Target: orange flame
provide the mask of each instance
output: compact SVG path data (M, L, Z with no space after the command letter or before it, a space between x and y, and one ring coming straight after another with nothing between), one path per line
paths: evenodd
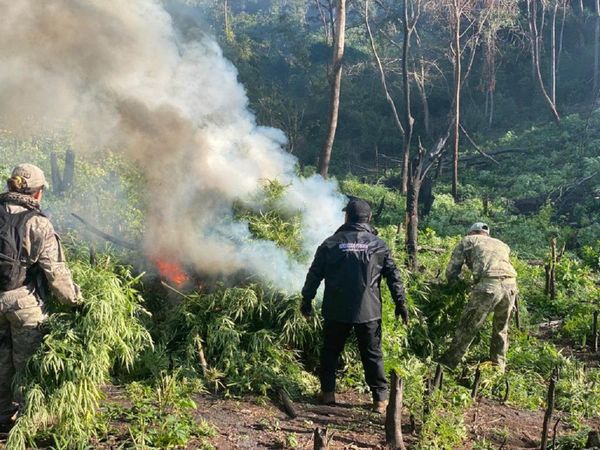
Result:
M163 260L157 259L152 260L156 266L161 277L167 279L178 287L180 287L190 280L189 276L184 270L180 264L174 262Z

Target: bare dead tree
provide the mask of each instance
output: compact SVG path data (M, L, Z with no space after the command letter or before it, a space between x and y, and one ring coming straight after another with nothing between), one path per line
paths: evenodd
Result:
M480 5L474 0L444 0L451 37L450 49L451 61L453 65L453 93L452 102L453 128L452 133L453 161L452 194L455 201L459 201L458 186L458 168L459 156L461 103L462 89L471 72L484 27L491 10L486 4ZM469 49L468 58L464 61L466 64L463 68L463 58ZM466 21L464 30L462 20Z
M332 33L331 26L333 25L327 16L331 17L332 13L329 7L326 15L325 7L320 0L314 0L322 23L325 36L325 41L327 45L330 45L332 38ZM332 6L331 5L330 1L327 6L328 7Z
M406 230L405 241L405 246L407 253L407 266L412 269L417 268L418 264L417 253L418 255L418 231L419 217L418 213L419 197L420 192L423 181L432 167L439 161L445 149L446 143L449 138L451 129L449 127L445 134L436 143L433 147L432 151L428 152L422 145L420 139L418 145L418 152L409 167L409 181L406 199L405 226Z
M553 6L551 28L551 68L550 72L551 78L551 98L554 105L556 105L556 87L557 65L556 35L556 19L558 11L559 4L559 0L555 0Z
M403 35L402 58L402 73L404 100L404 118L405 122L404 127L405 130L403 142L403 192L407 193L408 185L408 176L410 152L414 128L414 120L411 110L411 91L408 64L411 39L414 32L421 13L421 0L415 0L411 3L407 0L403 0Z
M369 21L369 0L365 0L364 19L369 38L370 44L379 74L380 81L385 94L386 100L390 107L394 120L394 122L403 139L406 133L401 120L394 100L389 91L386 78L385 70L382 62L377 50ZM406 193L406 179L407 175L403 162L402 185L402 193ZM403 157L403 161L408 157L404 152Z
M538 88L542 96L556 123L559 124L561 120L554 101L552 99L548 94L544 82L541 71L540 54L540 41L541 37L538 28L538 0L527 0L527 13L528 19L529 37L531 49L532 65Z
M430 114L429 109L429 105L426 88L425 87L426 78L425 65L423 58L419 58L419 68L413 72L414 74L414 79L421 102L423 118L423 126L428 137L431 135Z
M327 178L332 150L338 122L341 87L342 73L342 62L344 53L345 43L346 5L346 0L337 0L335 31L332 62L331 92L330 99L330 104L329 125L327 134L320 158L319 163L319 172L323 178Z

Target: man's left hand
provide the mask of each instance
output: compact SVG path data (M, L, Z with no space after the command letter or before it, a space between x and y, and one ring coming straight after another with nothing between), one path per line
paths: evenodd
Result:
M408 325L408 320L409 322L408 315L408 311L405 305L403 304L397 304L395 309L395 313L396 319L401 318L404 325Z

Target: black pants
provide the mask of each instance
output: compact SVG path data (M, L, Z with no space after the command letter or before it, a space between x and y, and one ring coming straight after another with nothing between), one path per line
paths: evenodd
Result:
M351 324L325 320L324 325L324 338L321 356L321 370L320 374L321 388L322 392L335 392L336 372L338 361L350 332L354 328L357 338L366 381L370 388L375 401L388 399L388 386L383 365L383 357L381 348L382 334L381 319L365 323Z

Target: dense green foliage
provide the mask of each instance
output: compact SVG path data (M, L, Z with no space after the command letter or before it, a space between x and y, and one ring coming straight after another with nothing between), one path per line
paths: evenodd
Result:
M375 224L396 258L407 288L411 322L407 328L396 322L388 292L384 289L384 346L386 369L396 369L405 382L405 403L416 422L420 449L453 449L466 439L465 412L473 403L469 391L478 363L486 358L490 331L489 322L468 353L462 373L448 373L443 388L428 396L424 381L433 377L436 359L446 347L468 296L469 277L448 287L443 272L455 243L473 221L486 220L495 235L511 245L519 277L521 329L511 326L511 343L506 374L483 362L480 395L520 408L536 409L545 407L547 382L554 368L560 368L556 408L563 412L574 433L560 437L558 449L581 448L586 434L585 418L600 417L600 369L584 367L570 349L586 350L590 342L592 313L600 308L600 116L588 95L593 84L594 34L591 1L581 10L567 1L558 75L557 102L563 118L559 126L551 122L531 74L527 44L525 8L508 10L498 17L494 36L494 80L485 69L491 55L478 46L463 98L463 124L473 141L461 135L460 203L451 197L449 155L432 172L434 201L430 213L420 219L419 269L411 273L404 268L405 197L399 192L401 140L384 97L363 23L363 1L350 3L340 120L331 167L344 193L366 198L378 212ZM119 433L112 422L124 422L128 433L118 444L138 448L207 447L214 428L195 415L194 395L206 391L231 396L253 393L263 400L283 388L294 398L315 394L321 325L319 314L307 321L298 313L299 298L242 279L222 280L185 293L160 285L151 274L137 276L143 258L97 243L69 215L74 211L118 237L137 243L143 232L143 179L137 171L115 154L107 152L91 160L77 157L75 188L64 193L46 192L44 202L67 243L76 279L87 299L83 311L71 312L51 303L47 337L19 381L28 403L9 439L9 449L49 443L57 448L83 447ZM178 27L185 31L195 17L202 28L210 27L239 72L259 123L284 129L289 141L287 150L299 158L299 172L312 173L324 135L329 97L330 42L328 18L314 6L325 2L250 0L224 3L216 0L199 0L168 3ZM452 101L449 38L441 2L427 2L428 8L422 19L418 46L411 61L416 81L420 61L432 128L426 131L424 106L412 81L416 134L427 147L445 128ZM309 259L300 246L301 220L281 212L277 202L286 188L276 180L266 180L263 206L257 210L241 203L233 208L256 238L271 240L301 262ZM400 1L372 2L372 24L392 96L401 105ZM5 177L16 162L33 161L50 174L50 153L55 150L62 165L69 139L19 140L6 130L0 136L0 176ZM366 391L356 345L351 341L340 364L341 387ZM557 265L557 296L550 301L543 284L551 237L567 250ZM125 403L104 404L103 385L124 384ZM86 247L92 243L101 249L96 266L89 265ZM545 79L548 72L548 48L541 61ZM488 96L492 80L495 108L492 115ZM482 440L476 448L494 448Z
M74 264L74 273L86 296L85 310L73 314L51 305L53 315L43 347L35 356L21 382L27 393L28 407L11 436L10 445L19 448L49 438L57 447L79 445L118 433L111 424L116 420L128 426L127 444L139 448L160 448L207 444L212 429L193 414L195 394L205 390L234 396L251 392L265 398L284 388L293 398L317 392L316 373L321 324L318 314L308 322L298 313L299 297L286 295L256 284L206 286L185 294L156 284L150 276L141 281L110 260L125 260L132 255L111 251L92 268L80 235L73 229L67 242ZM490 327L486 326L468 354L465 373L447 375L443 389L428 397L423 380L432 378L436 360L447 344L468 296L468 273L464 282L447 286L442 273L465 224L480 217L481 200L475 193L459 205L440 193L420 235L420 271L411 273L404 269L403 198L383 183L365 184L350 176L340 183L346 193L366 198L376 205L384 198L384 207L376 225L397 259L407 286L411 323L407 328L396 322L388 291L384 290L384 349L387 369L397 369L405 383L405 403L418 424L420 449L453 448L465 439L464 411L472 404L469 387L478 361L486 358ZM567 252L557 266L557 298L551 302L544 293L544 268L515 256L514 263L519 274L521 330L511 329L512 338L506 375L483 363L481 395L501 401L506 395L506 383L510 386L506 402L516 407L534 409L544 407L547 380L555 366L562 370L557 395L557 408L566 413L577 434L565 436L563 449L585 437L583 419L600 415L599 369L584 370L576 359L564 356L558 345L584 346L589 343L591 315L598 306L597 248L593 243L575 252ZM517 252L547 258L547 239L557 230L550 222L551 207L526 217L508 214L507 205L495 200L485 217L513 247L537 250ZM276 204L286 187L274 181L266 183L262 210L236 206L237 214L246 220L255 237L271 239L300 259L307 259L298 252L298 219L281 213ZM351 342L343 357L340 388L366 391L356 345ZM125 384L131 405L111 404L104 408L101 386L113 380ZM561 318L555 341L545 336L539 324ZM104 174L95 163L79 160L82 172ZM97 179L77 179L83 190ZM50 195L47 200L51 208L63 200ZM527 231L536 222L542 237ZM131 227L135 228L137 212L133 212ZM56 216L59 224L69 215Z
M112 372L121 368L126 369L132 367L140 352L152 344L151 337L141 321L147 312L143 309L139 295L135 288L140 279L132 277L127 269L114 266L107 260L93 267L78 259L73 265L74 276L85 293L85 305L81 312L54 312L47 323L48 332L41 347L32 359L18 382L25 393L26 407L12 431L7 445L12 449L22 449L31 444L38 431L47 432L56 446L63 447L85 444L101 425L97 420L97 412L102 396L101 387L110 381Z

